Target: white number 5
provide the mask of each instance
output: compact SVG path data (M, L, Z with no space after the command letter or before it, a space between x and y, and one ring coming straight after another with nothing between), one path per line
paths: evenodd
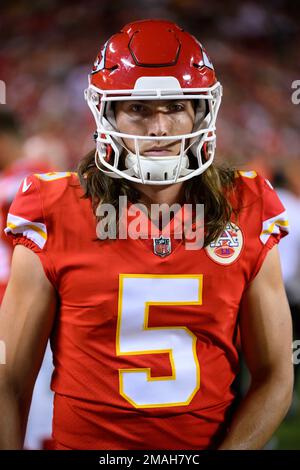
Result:
M120 394L135 407L140 408L181 406L189 404L200 386L200 369L196 351L196 337L186 326L148 327L149 305L174 305L174 309L180 305L202 305L202 275L120 275L119 305L116 348L118 355L139 355L143 354L168 353L172 370L172 376L164 377L151 377L151 368L132 369L120 369Z

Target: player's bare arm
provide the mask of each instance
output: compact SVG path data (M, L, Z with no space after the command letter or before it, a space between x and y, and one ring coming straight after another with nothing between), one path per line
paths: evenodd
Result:
M260 449L266 444L285 416L291 403L293 383L293 370L291 356L292 333L290 313L286 296L282 281L278 250L275 246L268 254L260 271L245 293L240 316L240 327L243 352L252 378L249 391L236 413L227 436L220 448L225 449Z
M55 294L54 289L47 278L37 255L25 247L18 244L14 251L11 276L3 301L0 312L0 336L6 346L6 364L1 365L0 370L0 449L21 449L25 432L27 419L34 383L41 364L48 338L52 327L55 310Z

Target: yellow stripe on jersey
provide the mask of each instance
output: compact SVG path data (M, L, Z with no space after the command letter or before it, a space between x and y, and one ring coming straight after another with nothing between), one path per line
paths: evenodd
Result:
M258 174L254 171L242 171L240 170L235 173L237 173L236 176L237 177L241 176L252 179L256 177L257 175Z
M5 230L6 234L10 233L15 234L22 234L22 235L36 243L39 248L43 248L47 240L47 232L46 225L42 223L38 222L32 222L28 220L18 216L9 213L7 219L7 226Z
M266 244L269 238L272 234L279 234L280 230L284 231L288 233L289 231L289 224L286 211L285 211L280 214L263 222L262 233L261 231L260 238L263 244Z
M77 175L76 174L76 172L49 172L47 173L35 174L36 177L44 181L52 181L60 179L67 177L69 177L73 174Z

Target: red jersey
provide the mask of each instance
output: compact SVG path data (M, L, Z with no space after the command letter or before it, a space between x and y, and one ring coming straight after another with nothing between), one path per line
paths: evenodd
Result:
M55 369L52 380L52 388L55 392L53 430L53 436L61 445L74 449L208 449L217 445L228 425L234 395L232 384L238 370L238 353L235 345L238 311L243 293L260 268L267 252L288 231L284 208L270 185L253 172L239 173L236 179L241 210L237 220L226 228L217 241L202 249L186 251L184 242L170 235L171 251L166 257L157 256L152 240L134 239L99 240L96 236L96 223L90 200L82 198L83 192L74 173L59 173L35 175L27 179L27 189L19 192L11 207L6 232L14 236L15 244L20 243L37 252L47 276L58 292L59 310L52 335L52 345Z
M24 159L18 160L7 169L0 173L0 305L5 291L9 276L12 251L12 242L5 236L4 231L8 211L22 181L26 175L30 175L34 171L49 171L49 165L42 162L31 162Z

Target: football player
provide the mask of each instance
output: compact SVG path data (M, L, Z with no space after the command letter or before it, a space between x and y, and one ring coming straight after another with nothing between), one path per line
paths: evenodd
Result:
M81 162L78 173L54 173L34 175L26 180L26 187L20 190L10 209L6 231L16 244L12 265L12 273L1 310L1 334L7 348L6 366L1 368L1 449L21 449L32 388L42 359L47 338L51 337L55 369L52 380L54 399L53 435L58 449L255 449L263 447L284 417L289 407L292 393L291 334L290 314L282 281L276 243L289 231L284 208L270 184L253 171L243 173L219 168L214 164L216 119L223 90L206 50L193 36L169 21L147 20L129 24L109 39L101 49L89 78L86 98L96 120L96 150ZM96 237L97 225L103 218L101 207L110 204L118 212L118 196L127 196L128 202L122 213L129 221L141 202L150 210L152 203L179 204L180 208L168 224L168 237L162 232L167 226L159 225L157 237L145 236L151 220L142 212L140 237L118 236L125 225L117 225L117 236L101 240ZM176 236L186 204L192 205L204 204L204 246L188 251L186 238ZM251 376L250 389L238 408L233 412L234 394L232 385L239 368L236 339L239 328L242 348Z

